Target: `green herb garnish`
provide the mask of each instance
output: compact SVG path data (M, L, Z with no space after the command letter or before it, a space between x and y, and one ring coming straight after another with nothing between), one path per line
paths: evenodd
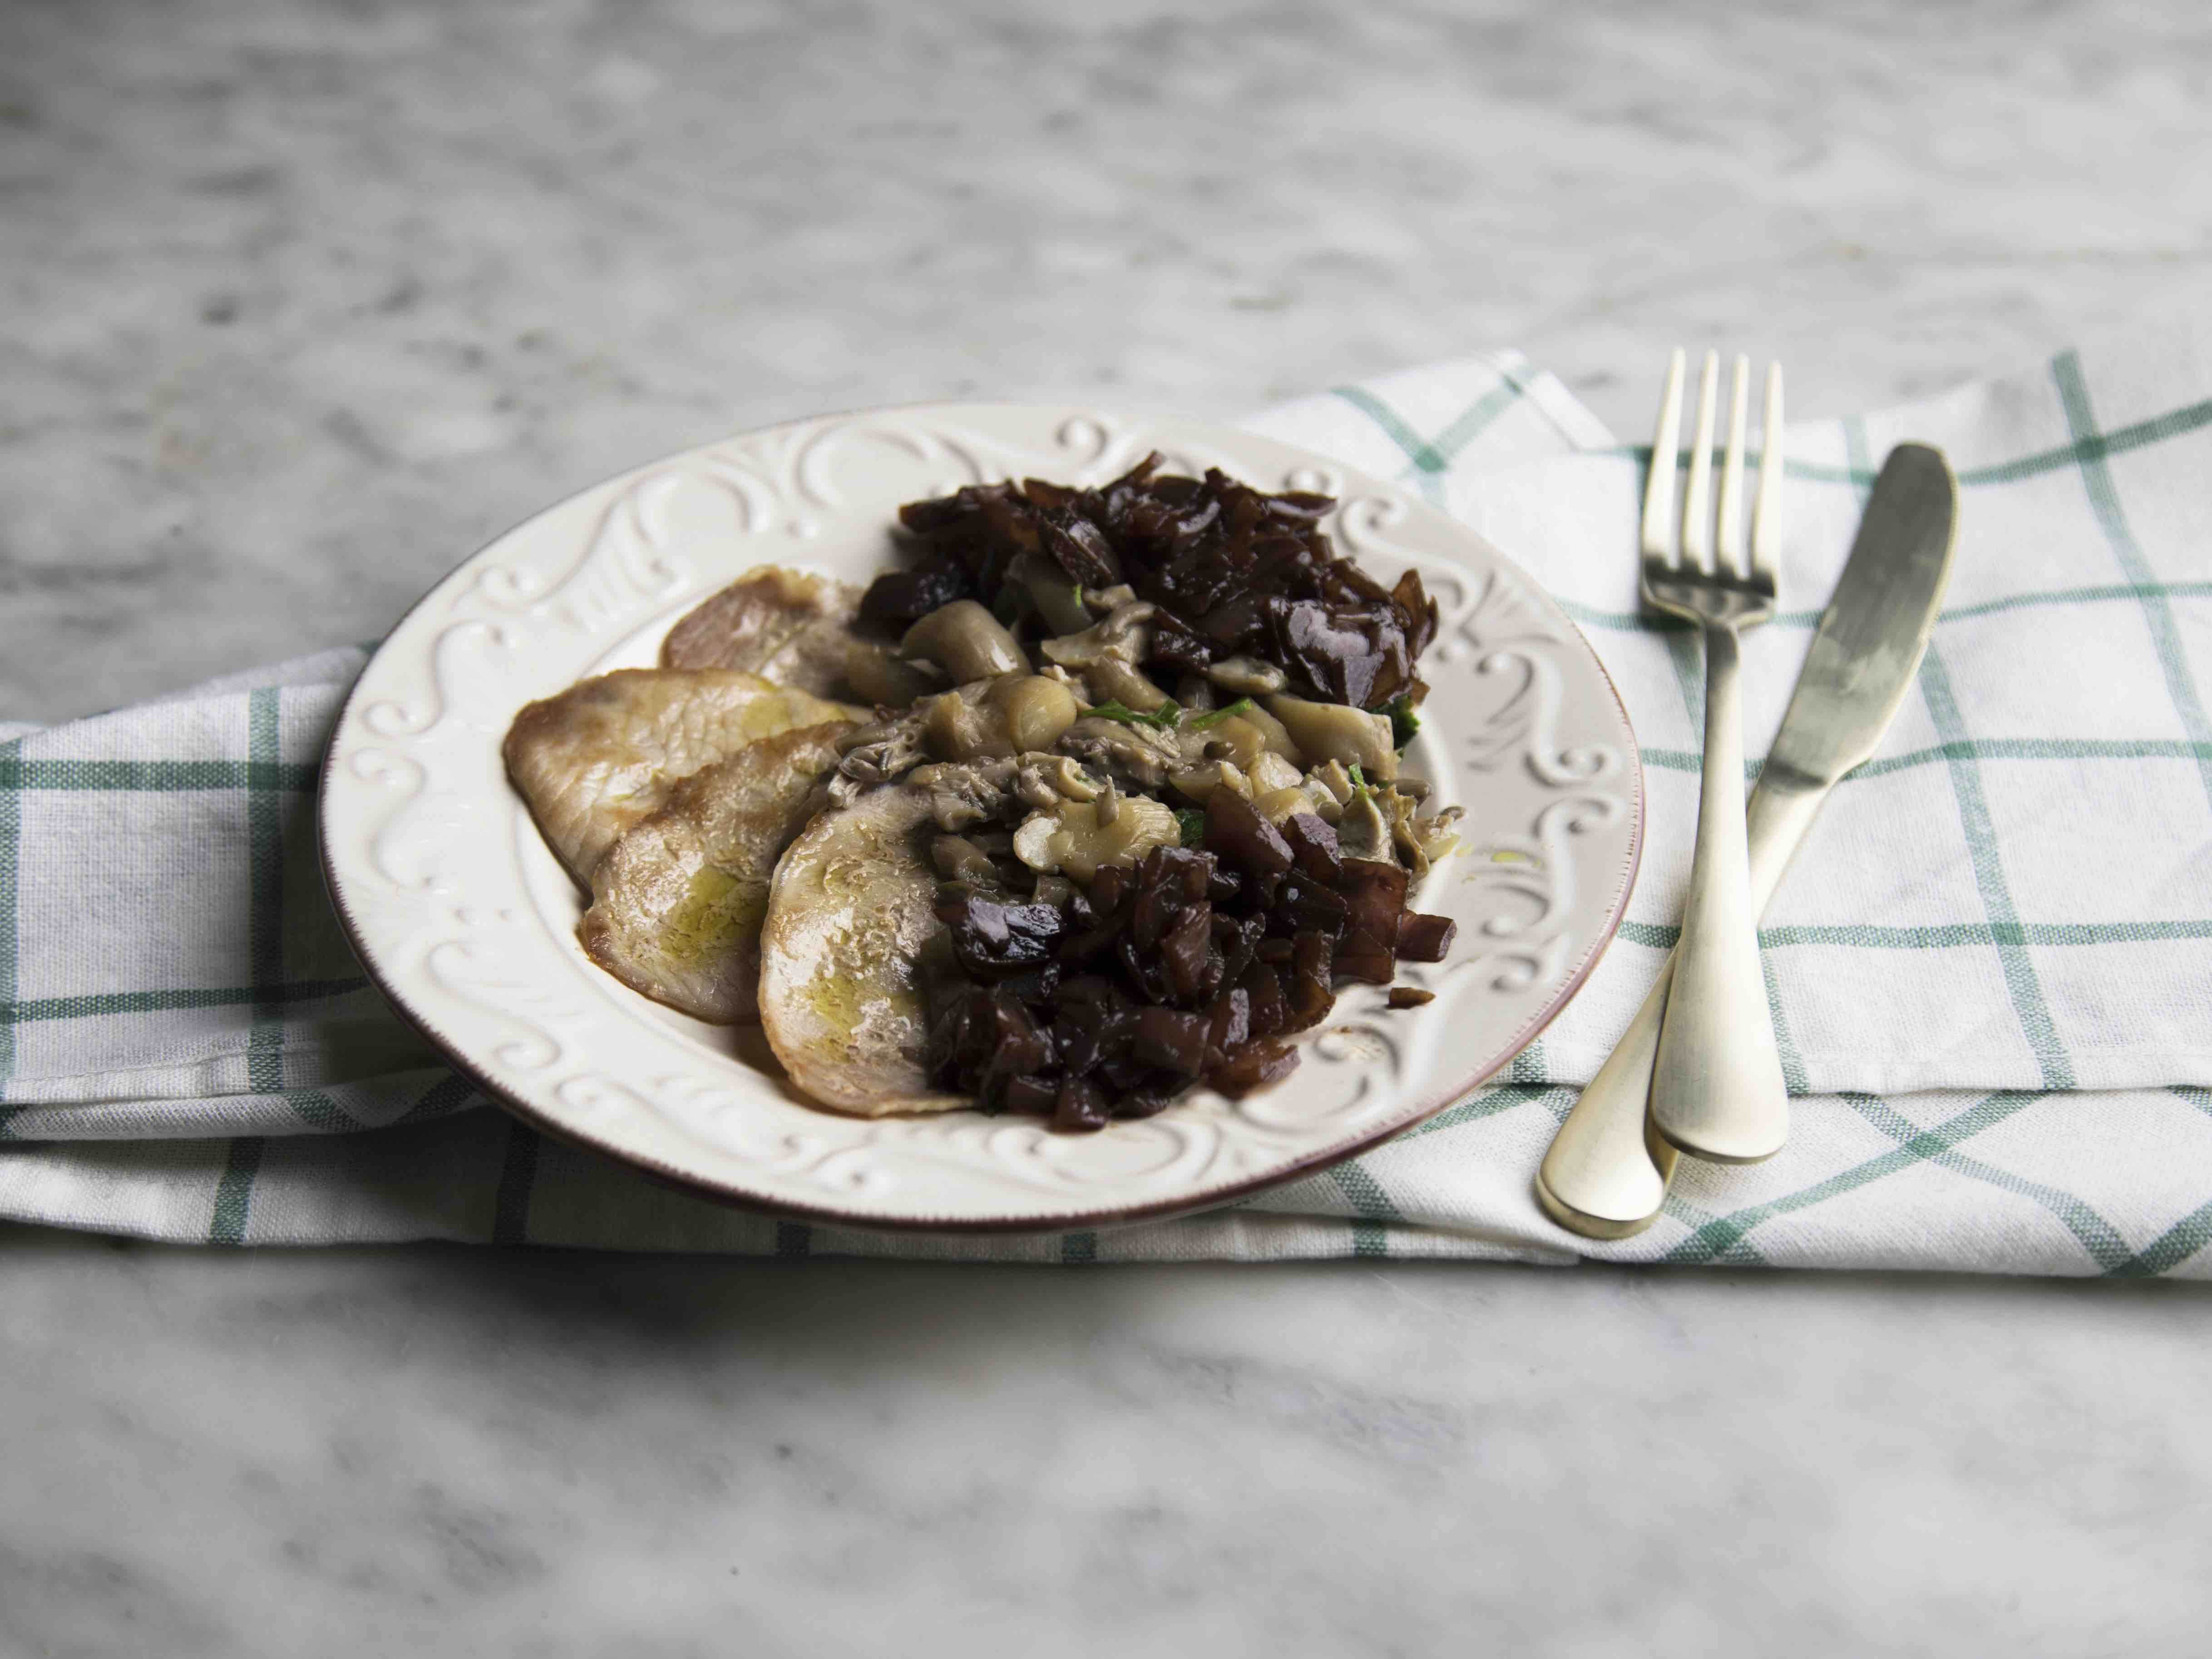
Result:
M1349 779L1356 789L1366 789L1367 784L1359 764L1354 762L1347 768Z
M1174 809L1179 827L1181 845L1187 848L1202 844L1206 825L1205 812L1194 808Z
M1194 731L1205 730L1254 708L1251 698L1245 697L1218 709L1198 716L1190 720L1184 729Z
M1115 701L1097 704L1083 711L1085 715L1103 718L1132 726L1146 726L1164 731L1175 730L1180 720L1181 706L1170 698L1157 710L1148 713L1133 710Z
M1420 722L1414 711L1414 705L1410 694L1402 693L1388 702L1385 711L1391 720L1395 748L1402 753L1420 727Z

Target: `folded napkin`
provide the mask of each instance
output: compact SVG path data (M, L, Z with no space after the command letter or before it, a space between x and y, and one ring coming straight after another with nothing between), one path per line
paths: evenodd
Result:
M1643 744L1650 811L1642 876L1620 938L1576 1002L1500 1082L1370 1155L1224 1212L1139 1229L1010 1242L878 1237L757 1218L688 1198L526 1129L487 1103L384 1008L339 938L315 868L311 793L320 748L362 653L338 650L54 729L0 732L0 1216L174 1240L236 1244L452 1239L640 1249L1069 1261L1366 1256L1632 1261L2212 1277L2212 337L2187 321L2062 356L2046 368L1864 418L1792 427L1783 614L1747 641L1746 729L1755 749L1771 735L1883 453L1908 438L1942 446L1964 487L1960 552L1920 680L1875 759L1838 787L1766 918L1765 960L1794 1103L1790 1145L1767 1164L1729 1170L1686 1162L1663 1218L1638 1239L1597 1245L1553 1228L1532 1201L1531 1176L1557 1125L1644 994L1674 937L1693 837L1702 690L1695 641L1638 612L1632 544L1646 450L1620 444L1554 380L1510 353L1452 362L1298 401L1254 426L1414 484L1530 568L1583 623L1620 686Z

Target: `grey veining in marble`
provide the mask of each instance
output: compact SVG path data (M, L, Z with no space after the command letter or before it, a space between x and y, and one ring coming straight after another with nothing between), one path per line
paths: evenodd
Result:
M1732 342L1788 362L1796 410L1840 413L2033 358L2148 295L2202 285L2212 262L2203 81L2212 54L2199 8L2094 5L1577 6L1070 0L800 5L705 0L617 5L86 2L0 7L0 718L63 718L310 647L376 636L434 576L535 507L633 463L750 425L842 406L948 396L1120 395L1218 414L1455 351L1517 343L1628 427L1644 424L1652 364L1674 340Z
M16 1236L0 1289L10 1425L0 1516L0 1653L282 1659L311 1653L604 1656L1271 1654L1331 1659L1433 1655L2177 1655L2198 1650L2212 1595L2202 1561L2212 1437L2197 1407L2212 1301L2193 1286L1995 1284L1504 1268L1054 1270L660 1261L451 1249L207 1258L128 1247L82 1249Z
M1519 343L1626 431L1641 426L1662 348L1713 340L1786 360L1797 410L1839 413L2029 360L2148 299L2203 286L2212 262L2212 25L2185 5L1481 5L939 0L934 3L14 0L0 32L0 718L63 719L283 654L378 635L434 575L538 504L637 460L768 420L857 404L942 396L1119 395L1215 414L1460 350ZM1330 1655L2160 1655L2200 1651L2211 1609L2212 1437L2202 1407L2208 1287L1352 1266L1067 1271L635 1261L429 1249L252 1256L0 1231L0 1656L301 1656Z

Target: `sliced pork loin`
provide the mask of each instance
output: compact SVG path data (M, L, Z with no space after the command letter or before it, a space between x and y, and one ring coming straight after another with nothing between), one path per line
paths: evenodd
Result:
M760 1010L765 1033L795 1085L823 1104L863 1115L948 1109L969 1104L968 1097L933 1089L923 1066L930 981L951 969L949 937L933 911L938 880L927 848L937 827L927 792L895 784L818 817L787 850L774 874L762 945Z
M888 643L865 638L856 629L862 590L850 584L781 567L756 568L697 605L677 623L663 644L664 667L735 669L757 673L787 686L821 696L886 701L884 678L891 654Z
M823 801L817 781L836 763L836 738L852 726L834 721L757 739L734 756L693 773L673 786L663 806L626 832L593 872L593 902L580 923L579 937L592 959L641 993L702 1019L720 1023L757 1024L761 934L775 864Z
M579 882L588 888L599 860L624 832L659 808L677 781L766 736L824 722L870 718L870 711L838 704L744 672L635 669L601 674L522 709L510 727L501 750L509 774L552 848Z

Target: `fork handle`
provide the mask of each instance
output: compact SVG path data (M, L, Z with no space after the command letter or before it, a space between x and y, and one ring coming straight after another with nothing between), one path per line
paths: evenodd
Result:
M1787 1134L1787 1092L1772 1027L1758 944L1743 790L1744 762L1740 696L1740 643L1733 626L1709 622L1704 629L1706 675L1705 737L1696 849L1673 978L1660 1032L1650 1100L1652 1127L1679 1151L1724 1164L1759 1162L1779 1150Z
M1658 1218L1679 1158L1676 1149L1650 1130L1648 1109L1662 1024L1675 963L1670 951L1657 979L1601 1068L1582 1091L1548 1148L1536 1177L1536 1195L1544 1208L1559 1224L1586 1237L1619 1240L1641 1232ZM1753 905L1762 915L1828 792L1827 784L1812 780L1779 781L1779 769L1770 767L1753 792L1747 814Z

